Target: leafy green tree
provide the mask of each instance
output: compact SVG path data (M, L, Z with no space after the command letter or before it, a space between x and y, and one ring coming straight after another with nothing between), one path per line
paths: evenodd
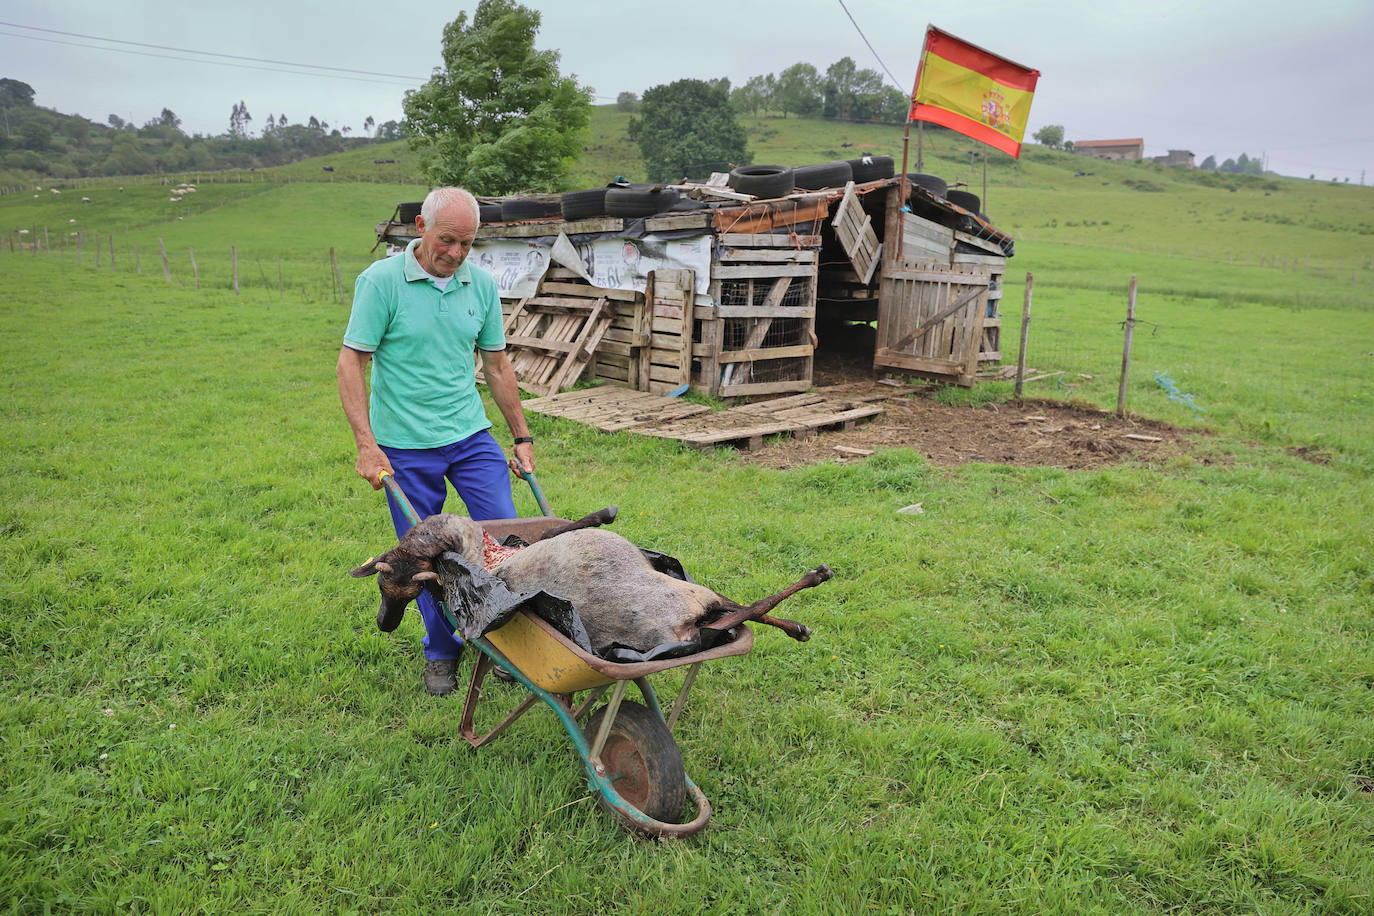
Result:
M822 83L823 100L822 113L824 117L845 120L869 121L879 118L884 106L884 85L880 74L870 69L857 67L853 59L846 56L832 64L827 70Z
M746 112L757 117L761 110L765 110L769 107L776 84L774 76L769 74L751 77L744 85L736 88L730 94L730 102L735 111L742 114Z
M1216 170L1217 166L1216 160L1214 155L1208 155L1202 162L1199 167L1201 169L1211 171Z
M3 77L0 81L0 106L9 107L31 107L34 103L35 90L28 84L21 81Z
M1045 146L1054 149L1062 147L1064 140L1064 127L1060 125L1046 125L1033 134L1033 139Z
M249 125L253 119L244 102L241 101L233 106L230 117L229 134L231 138L241 139L249 136Z
M674 181L689 175L700 176L712 171L726 171L734 165L748 164L751 160L744 130L737 122L726 90L721 85L690 79L683 79L670 84L652 87L643 94L640 117L632 119L631 134L638 143L650 181Z
M773 98L775 106L782 111L785 117L789 112L801 115L814 115L820 111L822 103L819 72L813 65L806 63L797 63L782 71L778 76Z
M39 152L47 150L52 144L52 129L46 121L35 118L31 118L23 123L18 130L18 146L23 149Z
M406 138L410 135L405 124L394 119L381 123L377 128L377 139L384 141L392 141Z
M505 194L527 189L552 190L561 185L581 147L581 134L590 120L590 89L579 86L573 77L559 74L557 52L535 50L533 42L541 20L540 14L511 0L480 0L470 22L465 11L445 27L442 42L443 67L421 88L406 94L403 105L413 148L419 151L422 169L436 183L463 185L478 193Z
M616 105L617 109L621 111L632 112L637 110L639 101L638 97L634 92L624 91L617 94Z
M1219 167L1219 171L1226 173L1234 173L1238 172L1237 164L1235 160L1228 158Z

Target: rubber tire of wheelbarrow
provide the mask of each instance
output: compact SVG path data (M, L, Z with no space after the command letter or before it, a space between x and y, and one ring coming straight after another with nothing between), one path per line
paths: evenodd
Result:
M625 800L653 819L667 823L679 823L686 796L686 776L680 752L665 722L642 704L631 701L623 701L602 752L602 759L609 780L626 765L636 770L630 776L613 782L614 788ZM584 732L589 744L593 744L608 706L602 706L590 718ZM644 832L633 821L614 809L601 794L597 793L598 804L621 821L622 825L632 832Z

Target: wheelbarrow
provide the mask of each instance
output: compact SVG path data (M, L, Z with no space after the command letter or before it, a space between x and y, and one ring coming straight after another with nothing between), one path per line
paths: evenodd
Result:
M479 651L469 680L459 734L475 749L491 741L541 699L560 720L582 761L590 789L602 805L631 833L662 837L686 837L702 831L710 819L711 807L703 792L687 775L672 732L703 662L749 653L754 637L750 627L738 625L733 639L692 655L644 662L617 663L589 654L538 615L521 610L499 627L465 642ZM496 668L532 694L486 733L480 735L474 723L484 680ZM549 514L539 517L479 522L498 543L511 534L532 542L547 529L567 521ZM685 665L689 670L667 716L648 680L648 675ZM393 477L384 473L382 481L412 525L421 521ZM688 796L697 811L689 822L677 823ZM550 513L532 474L526 476L545 513ZM632 680L640 692L642 704L624 698ZM443 601L438 604L452 626L456 621ZM609 692L607 703L588 715L590 708Z

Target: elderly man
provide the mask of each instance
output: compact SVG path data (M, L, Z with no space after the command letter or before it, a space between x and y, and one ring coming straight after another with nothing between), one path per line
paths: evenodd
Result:
M376 262L357 277L352 311L337 364L339 393L357 445L356 471L378 490L382 471L391 473L421 518L442 512L448 479L474 520L516 517L507 468L517 473L534 469L533 442L522 410L515 375L504 350L501 309L495 282L488 272L467 261L479 223L478 201L463 188L436 188L425 199L415 225L420 234L401 255ZM456 663L463 647L428 593L417 601L426 628L424 685L430 693L443 696L456 688ZM509 461L493 436L475 381L474 348L480 350L487 383L513 437L514 455ZM408 529L409 523L388 493L392 518L398 536ZM368 360L373 362L370 399L363 377Z

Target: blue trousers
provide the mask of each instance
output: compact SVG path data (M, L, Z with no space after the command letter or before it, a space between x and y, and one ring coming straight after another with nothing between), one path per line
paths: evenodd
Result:
M477 521L516 517L505 454L487 429L454 444L432 449L402 449L380 446L392 464L395 480L421 519L442 512L447 492L445 481L451 482L471 518ZM461 653L462 644L428 592L424 591L416 600L427 632L423 640L426 659L453 659ZM398 539L411 525L388 490L387 500Z

